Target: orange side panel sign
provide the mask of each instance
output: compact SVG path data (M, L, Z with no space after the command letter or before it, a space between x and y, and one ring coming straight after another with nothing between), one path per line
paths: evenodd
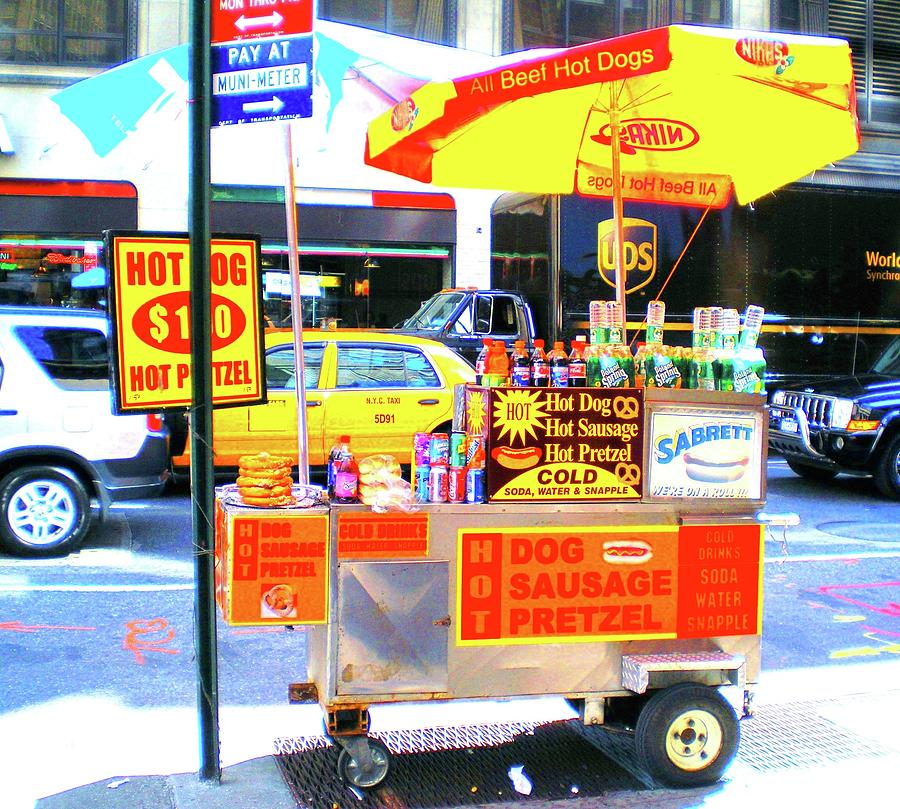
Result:
M463 529L458 535L457 644L461 646L496 645L756 635L760 633L762 529L757 523L744 525L567 527L563 528L500 528L495 530Z
M234 515L229 529L229 623L234 624L319 624L327 622L328 568L328 515L261 513L257 515Z
M110 279L113 321L116 333L116 402L119 412L189 407L192 389L190 296L191 292L190 240L165 236L111 236L111 258ZM264 400L260 320L259 241L254 237L212 239L210 243L212 380L213 404L254 403Z
M678 636L687 638L758 634L761 630L761 569L763 529L759 524L739 525L706 525L682 526L680 530L679 557Z
M678 546L677 526L589 527L560 528L510 528L493 531L461 530L459 535L457 644L461 645L512 644L675 637Z
M428 556L429 538L429 515L425 513L351 513L337 515L337 546L338 558L369 559L382 559L424 557Z

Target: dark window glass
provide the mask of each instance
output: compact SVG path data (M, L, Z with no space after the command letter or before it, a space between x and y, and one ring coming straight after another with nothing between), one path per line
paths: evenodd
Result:
M107 66L121 63L132 55L127 50L127 22L136 0L3 0L0 4L0 61L34 65L70 65Z
M24 347L59 387L68 390L103 390L109 388L109 362L107 338L102 332L94 329L32 326L16 327L16 334Z
M319 18L373 29L430 42L453 45L455 37L455 3L447 0L319 0L318 7Z
M338 345L338 358L337 388L409 388L440 387L439 377L427 357L420 350L392 347Z
M272 350L267 353L265 359L267 388L275 389L295 389L295 375L294 350L292 345L286 345ZM303 356L304 360L304 377L305 389L310 390L317 389L324 350L324 344L304 344Z

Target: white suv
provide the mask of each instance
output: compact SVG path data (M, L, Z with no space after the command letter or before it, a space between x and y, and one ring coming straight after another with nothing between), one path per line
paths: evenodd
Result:
M162 494L167 479L169 434L160 415L113 415L111 398L106 313L56 308L0 306L0 547L16 555L41 556L70 552L80 544L91 525L92 505L104 516L110 502Z

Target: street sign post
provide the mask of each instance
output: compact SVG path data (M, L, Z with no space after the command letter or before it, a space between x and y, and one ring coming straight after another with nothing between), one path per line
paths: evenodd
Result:
M212 6L211 35L211 123L215 126L312 117L313 0L216 0Z

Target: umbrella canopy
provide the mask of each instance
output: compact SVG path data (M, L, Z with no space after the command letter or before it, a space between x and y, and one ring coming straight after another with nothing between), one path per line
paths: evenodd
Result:
M670 26L554 51L447 82L431 82L369 124L365 160L369 164L428 183L447 186L611 197L619 183L623 199L723 207L733 190L739 203L749 202L857 150L859 142L849 45L843 40L691 26Z

